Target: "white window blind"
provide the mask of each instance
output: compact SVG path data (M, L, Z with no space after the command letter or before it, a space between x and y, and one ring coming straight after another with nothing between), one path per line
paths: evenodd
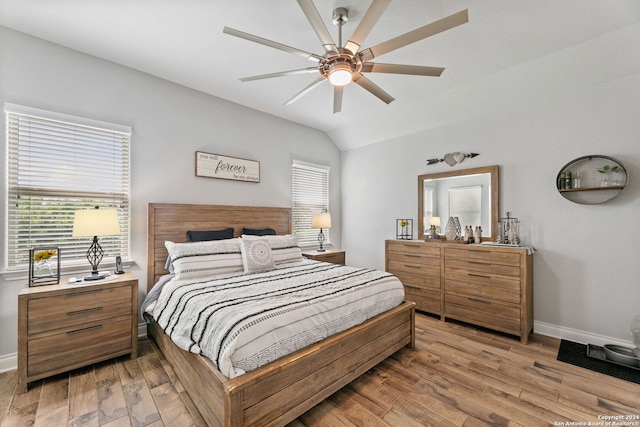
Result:
M131 131L129 127L84 119L6 103L8 151L7 255L6 264L8 269L19 269L28 266L29 247L60 247L61 262L68 264L86 259L85 255L92 239L72 237L74 210L98 207L117 209L121 231L119 236L100 237L100 244L104 250L105 259L119 255L124 258L128 257L129 215L129 150Z
M313 214L325 212L329 212L329 167L294 161L292 168L292 232L297 235L300 247L318 245L317 237L320 230L311 228ZM329 230L323 230L328 243L330 241Z

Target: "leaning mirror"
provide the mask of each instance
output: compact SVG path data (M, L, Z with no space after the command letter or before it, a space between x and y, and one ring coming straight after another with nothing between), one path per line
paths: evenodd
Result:
M452 216L458 216L462 227L466 225L480 225L482 229L483 240L496 241L498 233L499 201L499 165L490 166L439 173L418 175L418 238L424 240L429 231L430 223L437 222L429 219L440 218L440 235L443 235L448 218Z

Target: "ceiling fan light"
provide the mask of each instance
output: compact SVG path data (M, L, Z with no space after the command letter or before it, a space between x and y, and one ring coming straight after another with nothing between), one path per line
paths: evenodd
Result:
M328 78L331 83L335 86L343 86L347 84L352 81L352 72L350 67L346 64L342 64L338 63L333 66L330 71Z

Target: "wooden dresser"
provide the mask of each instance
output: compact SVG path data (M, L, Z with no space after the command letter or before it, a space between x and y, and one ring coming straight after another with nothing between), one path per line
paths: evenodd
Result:
M520 337L521 342L526 343L533 326L533 257L526 248L482 245L465 245L456 243L390 240L385 242L386 270L398 276L405 286L406 300L413 300L418 310L440 315L442 320L450 318L492 329Z
M26 392L28 383L39 379L129 353L133 359L137 356L137 346L138 280L132 273L126 273L118 276L113 276L101 281L70 284L66 278L61 279L61 284L35 287L26 287L18 294L18 356L17 389L18 393Z

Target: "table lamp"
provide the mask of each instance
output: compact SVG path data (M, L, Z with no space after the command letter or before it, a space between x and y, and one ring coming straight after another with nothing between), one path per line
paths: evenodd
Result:
M319 248L316 252L324 252L323 244L325 240L325 235L324 237L323 229L327 229L331 228L331 215L328 213L322 213L318 214L313 214L312 221L312 228L321 228L318 236Z
M97 206L95 209L77 210L74 215L74 220L72 237L88 237L93 236L93 241L86 254L88 260L92 267L91 275L85 276L84 280L97 280L102 279L106 276L98 274L98 266L102 259L104 252L98 241L98 236L103 236L120 235L120 230L117 210L111 209L99 209Z

